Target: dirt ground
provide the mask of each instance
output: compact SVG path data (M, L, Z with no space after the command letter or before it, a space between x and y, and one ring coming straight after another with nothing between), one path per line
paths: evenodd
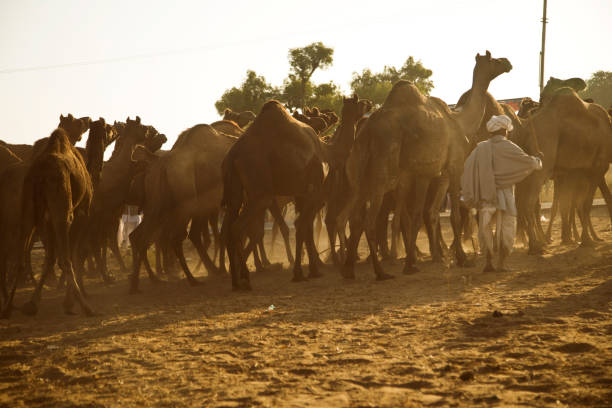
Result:
M120 275L117 282L107 287L94 278L86 280L91 302L100 316L90 318L62 314L62 291L46 289L38 316L28 317L15 310L10 321L0 321L0 407L270 407L527 406L550 407L612 406L612 236L605 213L597 212L594 223L604 241L593 248L559 245L558 240L543 257L529 256L518 246L510 259L511 272L482 274L483 259L479 257L476 268L464 269L423 262L419 274L403 276L401 263L384 265L397 279L376 283L370 264L359 263L356 282L344 281L332 266L323 269L325 277L302 283L292 283L286 267L252 275L252 293L232 293L229 278L200 278L204 285L190 288L183 278L153 285L142 275L141 295L128 296L126 277ZM23 305L32 289L20 289L15 305ZM284 252L278 243L275 249L279 260Z

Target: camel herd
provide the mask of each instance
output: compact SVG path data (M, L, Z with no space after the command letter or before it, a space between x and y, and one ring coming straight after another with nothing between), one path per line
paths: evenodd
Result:
M333 112L307 108L292 114L274 99L265 103L259 113L224 111L224 119L210 124L200 124L183 131L169 150L161 149L167 138L138 118L110 124L87 117L60 116L59 128L33 145L0 144L0 288L2 296L2 317L10 317L16 287L29 280L36 284L32 298L19 309L29 315L37 313L43 286L58 281L53 269L57 263L66 292L63 308L70 314L76 301L87 316L93 313L82 278L87 269L108 283L114 279L105 264L109 247L123 272L128 272L118 247L116 231L125 205L139 206L144 221L130 234L132 265L129 281L129 293L138 293L140 271L143 266L152 281L158 281L161 273L180 266L190 285L200 284L188 267L182 245L188 237L209 274L227 274L227 263L234 291L251 289L247 259L252 256L258 269L269 263L263 242L265 213L269 212L281 230L295 282L321 276L321 261L315 240L315 222L323 212L330 245L330 258L345 279L353 279L359 241L364 231L376 280L394 278L384 271L380 258L397 257L396 239L401 233L406 251L404 274L418 272L417 234L424 224L433 262L440 262L449 255L460 268L474 265L462 247L473 218L462 204L460 182L464 161L476 144L488 137L484 123L493 115L507 114L515 124L510 138L530 154L543 156L543 170L532 174L516 187L519 228L528 240L530 252L540 253L551 238L541 225L539 192L549 178L555 182L554 212L561 212L563 241L570 241L575 212L582 223L581 244L588 245L598 238L589 220L594 193L599 187L612 214L612 200L604 177L612 157L612 127L609 114L598 104L583 101L577 94L585 85L577 79L562 81L551 78L539 101L524 100L518 115L508 106L497 102L487 90L492 80L513 68L506 58L493 58L489 52L476 55L471 87L452 110L440 99L423 95L411 82L400 81L394 85L383 105L374 111L371 102L354 96L344 98L340 119ZM453 238L451 256L441 234L439 210L448 194ZM29 254L38 239L46 250L41 276L35 280ZM282 209L291 202L295 208L295 250L291 248ZM156 272L150 264L146 253L152 245L156 248ZM391 251L387 237L389 213L393 212ZM87 130L89 134L85 149L74 147ZM302 269L304 248L309 258L307 276ZM103 161L105 148L115 142L110 159ZM211 259L208 249L214 240L215 250Z

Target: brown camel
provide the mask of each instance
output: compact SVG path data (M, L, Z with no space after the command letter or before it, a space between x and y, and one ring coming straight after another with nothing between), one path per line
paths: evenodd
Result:
M224 112L223 120L227 120L234 121L240 128L244 129L248 124L254 120L256 115L251 111L246 111L238 113L239 112L233 112L230 108L226 108Z
M295 111L292 116L299 121L308 125L313 129L314 129L317 134L319 134L327 128L327 124L323 118L317 117L309 117L305 115L298 113L300 112Z
M113 126L118 133L113 152L108 161L104 163L100 177L100 182L96 190L91 209L91 216L87 232L89 251L94 256L97 270L105 281L113 280L108 274L106 266L106 249L108 245L118 261L121 270L127 272L119 251L117 243L117 229L122 210L127 200L132 178L139 172L137 163L132 161L132 153L136 145L143 144L151 151L157 151L167 139L151 127L144 126L138 116L134 121L128 117L125 124L115 122Z
M484 56L477 54L473 77L472 93L463 110L452 113L444 102L436 98L423 96L415 86L406 80L395 84L382 107L371 115L360 130L346 165L346 170L351 190L351 198L338 217L339 229L350 216L351 235L347 247L347 256L342 273L346 278L354 278L354 267L357 247L364 225L374 270L378 280L393 277L383 272L377 256L376 219L385 194L395 190L397 211L406 233L404 237L407 255L404 273L411 273L416 270L415 261L416 236L421 224L428 190L432 183L436 183L436 196L431 202L427 214L434 226L442 196L441 191L450 190L452 207L451 220L455 237L453 244L459 266L466 264L466 256L461 245L460 236L461 223L459 210L460 178L468 142L465 135L474 133L480 125L485 109L485 96L490 82L499 75L512 69L507 58L494 59L488 51ZM361 209L365 203L369 204L363 217ZM409 207L407 197L411 199Z
M135 160L147 160L149 164L145 176L145 196L143 208L143 221L130 235L133 257L133 270L130 280L130 293L138 293L139 272L143 256L151 242L163 230L165 240L173 249L190 284L194 285L198 283L189 270L183 252L182 243L187 234L187 224L193 218L206 219L218 210L223 191L221 181L221 161L237 138L216 132L210 125L197 125L181 133L170 151L161 157L151 158L145 148L136 149L133 156ZM194 226L204 224L198 223L193 225L189 236L208 270L212 272L216 269L201 243L202 231L194 231Z
M544 245L543 239L539 237L536 218L539 214L535 211L541 187L545 181L556 173L564 173L568 171L580 171L584 174L590 174L589 179L576 193L579 200L578 213L584 226L588 225L587 217L592 203L592 195L608 167L611 152L612 130L609 116L600 105L585 103L571 88L554 95L539 110L524 121L519 131L523 133L530 132L535 135L544 154L544 166L543 171L531 175L517 186L517 206L519 217L523 217L529 238L530 253L540 253ZM567 189L560 185L559 199L563 214L569 214L571 188ZM582 238L585 245L590 244L591 240L586 228L583 228ZM564 216L566 225L569 218ZM570 228L564 228L565 232ZM568 239L567 235L563 238Z
M82 238L84 220L88 213L93 193L92 183L83 159L71 142L66 131L59 128L52 133L42 151L35 158L25 177L22 196L21 231L19 240L21 260L18 267L18 272L23 272L24 260L30 244L35 228L41 231L46 231L46 259L54 259L56 255L60 266L67 279L67 286L65 299L63 304L65 313L71 313L75 296L86 315L92 315L93 311L85 300L77 281L71 259L78 249L78 244ZM21 309L26 313L31 314L36 313L41 290L36 290L31 301ZM8 317L11 311L12 301L17 283L15 279L1 317ZM41 287L50 268L46 268L38 284Z
M323 162L328 161L328 149L321 142L312 128L294 119L278 101L268 101L263 106L260 113L245 133L232 147L223 161L223 180L224 188L223 201L226 211L226 227L222 233L226 242L232 278L232 287L236 290L250 289L250 279L242 246L243 232L252 230L252 225L259 223L265 210L269 208L276 196L294 196L296 210L299 215L295 221L296 237L295 261L293 271L293 281L304 280L301 263L302 249L305 242L310 262L310 278L320 276L316 259L318 258L313 237L313 221L316 213L323 205Z
M220 120L222 121L217 121L210 124L210 126L214 128L217 132L220 132L230 136L239 137L244 133L244 130L235 122L231 120Z
M29 158L25 161L21 161L10 166L0 175L0 223L2 227L0 231L0 282L6 295L5 288L7 268L12 268L7 262L17 262L9 257L16 256L21 249L16 247L18 241L14 238L19 237L21 214L21 198L24 179L30 167L34 149L32 145L16 145L29 147L21 150L21 154L28 153L24 156ZM89 127L90 119L86 117L78 119L69 114L68 116L61 115L59 126L68 132L69 140L74 141L80 140L81 136ZM25 260L25 275L31 279L33 275L28 251ZM48 136L35 143L36 149L39 153L47 144Z
M5 169L13 164L23 161L13 153L10 149L3 145L0 145L0 173L2 173Z

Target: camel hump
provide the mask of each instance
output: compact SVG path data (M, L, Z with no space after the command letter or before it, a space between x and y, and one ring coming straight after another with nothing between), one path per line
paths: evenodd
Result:
M48 139L47 143L45 147L45 151L60 151L69 150L71 144L69 139L68 134L65 130L61 128L56 128L51 134Z
M400 80L394 84L383 105L387 107L409 104L411 105L418 104L424 104L425 100L423 96L412 82L405 80Z
M132 153L131 157L132 161L137 162L141 162L150 163L154 161L159 157L147 150L146 147L142 145L136 145Z

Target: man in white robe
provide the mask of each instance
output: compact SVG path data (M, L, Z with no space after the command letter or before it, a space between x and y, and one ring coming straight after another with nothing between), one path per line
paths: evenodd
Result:
M541 169L542 165L540 158L528 155L518 146L507 139L507 133L513 129L511 119L505 115L491 117L487 124L487 129L490 134L489 140L479 143L465 162L462 180L462 197L468 206L476 207L479 211L479 239L482 250L486 253L486 259L485 272L494 271L493 262L494 239L492 228L496 224L497 247L499 252L498 270L506 270L505 261L512 250L516 231L516 218L517 214L513 190L514 185L521 181L533 171Z

